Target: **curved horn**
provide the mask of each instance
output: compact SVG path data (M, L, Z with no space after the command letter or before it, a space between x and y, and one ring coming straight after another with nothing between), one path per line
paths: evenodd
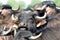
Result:
M0 34L2 35L5 35L9 33L10 32L12 28L11 27L8 31L4 31Z
M13 11L17 11L20 10L20 6L15 10Z
M42 32L40 33L36 36L30 36L29 39L34 39L32 40L39 38L42 34Z
M9 33L14 30L14 36L16 34L16 30L18 28L18 26L14 24L12 27L10 27L8 31L2 31L1 35L5 35ZM13 29L13 28L16 28L16 29ZM13 30L12 29L13 29Z
M46 12L43 17L37 16L34 18L41 19L47 18L46 17Z
M12 10L12 13L17 14L15 13L19 13L20 7L20 5L17 10Z
M46 5L44 5L43 7L42 5L42 10L46 8Z
M17 21L18 19L18 17L16 15L15 17L13 13L11 17L13 21Z
M20 10L20 6L19 6L17 10Z
M36 8L36 10L42 10L46 8L46 5L44 5L44 6Z
M55 7L58 9L60 9L60 7Z

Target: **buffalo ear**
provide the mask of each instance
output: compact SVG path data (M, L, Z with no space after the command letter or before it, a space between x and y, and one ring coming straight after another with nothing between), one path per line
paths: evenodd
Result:
M12 15L11 17L13 21L18 21L18 17L13 14Z
M39 26L43 25L47 23L46 20L40 19L41 20L36 20L36 27L41 27Z

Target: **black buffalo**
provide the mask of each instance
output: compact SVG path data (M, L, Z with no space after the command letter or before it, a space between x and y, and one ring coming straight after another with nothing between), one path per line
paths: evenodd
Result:
M34 9L33 11L29 10L25 10L20 12L18 19L19 19L19 30L14 38L14 40L60 40L60 13L58 13L58 12L55 8L55 11L51 10L54 11L52 13L54 14L50 14L46 15L45 11L47 11L45 9L41 11L42 10L38 10ZM52 7L54 10L53 6ZM42 7L42 9L43 9L43 8ZM36 13L38 14L35 14Z
M42 31L43 33L43 35L39 38L35 40L60 40L60 11L59 13L60 9L59 11L56 7L54 8L53 7L55 6L53 6L49 4L50 5L46 5L52 8L53 9L55 10L53 11L54 10L50 10L53 12L50 12L51 14L46 15L46 20L47 22L46 29ZM40 11L42 10L37 10ZM38 6L38 8L39 8L39 7ZM45 9L45 11L46 11L46 10ZM43 12L44 12L44 11L43 10Z
M19 26L20 27L19 30L16 35L14 39L14 40L60 40L60 14L59 13L57 14L54 13L54 15L51 14L51 15L49 14L50 16L47 16L44 19L48 23L45 23L46 24L40 25L39 27L36 27L36 22L37 20L36 20L36 15L34 14L34 12L32 12L30 10L29 11L21 11L20 15L19 15ZM42 17L37 18L38 20L40 20L41 23L41 20L43 20L43 19L38 19ZM39 37L36 36L40 35ZM46 27L46 28L45 27ZM44 29L45 28L45 29ZM31 37L32 37L32 38ZM37 37L37 38L36 37Z
M14 39L15 40L19 39L20 37L20 40L24 39L27 38L28 40L28 37L32 36L36 31L36 23L35 18L35 14L32 14L34 13L29 10L24 10L22 11L21 11L18 17L19 25L19 30L16 35ZM21 39L21 38L22 38L23 39Z

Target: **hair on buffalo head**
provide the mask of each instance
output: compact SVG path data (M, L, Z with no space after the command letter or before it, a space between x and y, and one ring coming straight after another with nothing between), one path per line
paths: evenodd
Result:
M11 9L13 8L9 5L2 5L2 9Z

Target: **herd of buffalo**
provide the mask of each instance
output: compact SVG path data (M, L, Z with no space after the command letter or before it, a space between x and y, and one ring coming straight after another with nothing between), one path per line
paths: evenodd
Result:
M25 9L23 9L22 10L19 8L16 10L12 10L11 7L7 7L6 4L4 8L2 8L2 12L0 12L2 14L0 15L0 34L1 36L12 36L12 39L5 39L5 40L60 40L60 10L59 7L56 6L56 4L54 2L51 1L44 1L45 2L39 3L39 4L35 4L32 8L29 8L29 7ZM1 40L4 40L4 39L1 39ZM5 15L4 13L6 13ZM2 19L3 21L1 21ZM4 9L4 8L6 8ZM6 11L8 11L6 12ZM8 13L10 13L8 14ZM9 8L9 9L8 9Z

